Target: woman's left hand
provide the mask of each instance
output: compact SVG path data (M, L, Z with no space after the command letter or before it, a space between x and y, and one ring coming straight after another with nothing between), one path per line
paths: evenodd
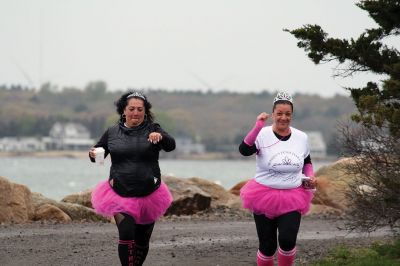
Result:
M316 189L317 183L317 181L315 177L308 177L304 176L302 180L302 184L303 188L308 189L312 189L312 190Z
M156 132L153 132L149 134L148 141L154 144L156 144L162 140L162 135L160 133Z
M317 181L315 177L310 177L309 176L308 183L311 188L316 188L317 185Z
M315 189L317 186L317 179L315 177L311 176L309 178L308 176L307 182L307 186L308 188Z

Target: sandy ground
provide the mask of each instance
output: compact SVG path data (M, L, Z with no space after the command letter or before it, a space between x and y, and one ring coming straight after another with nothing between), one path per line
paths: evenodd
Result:
M119 260L117 254L117 230L115 224L99 223L75 223L65 224L39 223L23 224L25 225L0 225L0 265L88 265L119 265ZM151 240L149 255L144 265L227 265L231 266L242 265L256 265L255 258L258 244L254 222L248 218L237 219L233 218L227 218L220 220L207 220L187 217L176 219L167 219L157 222ZM298 238L298 255L296 259L296 265L307 265L311 261L324 256L334 247L341 244L356 246L364 246L377 240L388 241L389 230L381 230L369 236L345 232L338 229L343 226L343 221L304 217Z

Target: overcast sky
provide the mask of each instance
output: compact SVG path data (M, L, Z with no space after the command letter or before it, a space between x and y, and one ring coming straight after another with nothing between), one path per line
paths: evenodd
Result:
M349 38L358 36L366 28L377 27L366 12L355 6L356 1L348 0L278 0L274 1L264 0L147 0L143 1L127 0L0 0L0 84L20 84L37 87L41 83L48 81L60 87L71 86L82 88L90 81L104 80L110 89L142 88L147 87L169 89L212 90L217 91L223 89L240 92L258 92L262 90L284 90L289 92L314 93L326 96L345 93L344 86L362 87L367 80L378 80L383 77L369 75L360 75L345 79L332 77L335 64L315 65L309 60L304 51L296 46L297 40L282 28L294 29L306 24L319 24L332 37Z

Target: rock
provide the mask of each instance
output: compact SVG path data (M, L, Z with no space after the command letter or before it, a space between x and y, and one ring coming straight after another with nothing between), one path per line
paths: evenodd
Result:
M41 193L32 193L32 201L34 206L36 210L40 209L42 205L46 205L46 204L55 206L61 210L66 214L74 221L101 221L106 222L109 220L95 213L93 209L74 203L60 202L44 197Z
M197 177L189 178L190 182L191 181L197 186L204 191L211 195L211 208L215 208L219 206L223 206L231 208L237 208L241 209L242 207L241 201L239 197L239 196L233 194L224 189L223 187L213 182L203 179Z
M350 175L347 173L346 168L349 165L355 163L354 159L350 158L343 158L329 165L321 167L316 173L317 183L317 190L314 197L313 202L315 204L319 204L327 206L338 209L342 212L348 208L349 204L348 200L345 195L349 188L348 183L352 181L357 176Z
M211 202L211 195L201 189L197 186L191 181L186 179L182 179L170 176L163 176L163 180L169 188L173 197L173 201L170 207L167 211L166 215L186 215L193 214L200 211L210 208Z
M363 184L365 185L360 185L358 186L358 190L363 194L370 194L376 190L376 189L370 186Z
M31 194L30 190L26 186L10 182L5 177L0 177L0 223L22 223L27 222L32 219L34 214L34 210L31 201Z
M332 163L333 164L326 165L320 168L315 174L316 177L322 176L326 176L327 177L331 180L345 181L349 181L355 177L347 174L345 169L347 165L355 164L355 160L351 158L342 158L337 161Z
M250 180L246 180L242 181L237 184L230 189L229 192L235 195L239 196L240 194L240 189Z
M96 214L94 210L90 208L78 204L66 203L60 203L56 205L58 207L71 217L72 220L79 221L92 221L97 222L95 221L109 222L109 219L106 218L100 215Z
M60 201L62 202L73 203L88 207L89 208L93 208L92 206L91 199L91 195L92 189L88 189L78 193L69 195L65 197Z
M344 181L331 179L330 177L324 176L317 176L317 189L314 195L312 202L314 204L324 205L344 211L348 205L348 202L345 196L345 192L347 188L347 185Z
M53 205L49 204L45 204L41 205L37 208L35 213L34 220L54 220L58 222L64 223L72 221L72 219L64 212L59 208Z

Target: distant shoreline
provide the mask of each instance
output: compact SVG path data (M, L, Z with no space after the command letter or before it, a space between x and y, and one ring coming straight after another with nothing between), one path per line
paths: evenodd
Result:
M57 150L55 151L46 151L24 152L0 152L0 158L9 157L24 157L47 158L88 158L88 151L64 150ZM170 156L170 154L162 153L160 155L160 159L167 159L192 160L240 160L254 160L253 156L245 157L239 154L239 152L235 153L209 152L208 153L174 156ZM325 157L312 157L312 161L335 161L339 159L339 157L333 156L327 156Z
M88 157L88 151L37 151L33 152L0 152L0 158L3 157L28 157L47 158L55 158L59 157L72 158L84 158Z
M46 151L24 152L0 152L0 158L4 158L6 157L10 158L17 157L23 157L46 158L88 158L88 151L61 150L55 151ZM169 159L192 160L214 160L243 159L248 159L245 157L239 155L235 156L230 154L222 153L209 153L186 155L176 156L172 154L160 153L160 159Z

